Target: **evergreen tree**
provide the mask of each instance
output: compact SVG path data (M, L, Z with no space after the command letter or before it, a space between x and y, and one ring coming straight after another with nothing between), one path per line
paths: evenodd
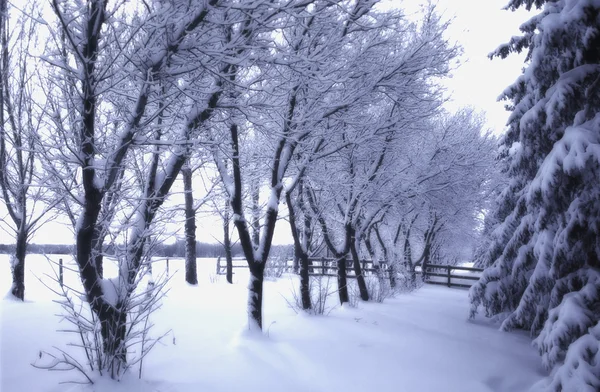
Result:
M520 27L523 35L498 48L492 55L504 58L511 53L527 49L526 66L518 80L503 93L503 98L510 101L509 128L502 145L510 179L492 214L501 222L490 234L490 245L480 264L489 265L481 279L471 290L472 317L481 305L489 316L505 317L502 329L522 328L530 330L545 366L554 369L547 388L557 391L596 391L600 386L600 153L600 2L588 0L511 0L507 8L512 10L523 7L529 10L534 6L541 12Z

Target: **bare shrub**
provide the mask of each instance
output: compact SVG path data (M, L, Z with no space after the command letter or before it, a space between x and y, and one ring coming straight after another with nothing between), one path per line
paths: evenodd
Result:
M382 303L385 299L391 297L394 293L391 288L388 280L384 278L373 275L365 276L365 280L370 297L370 300L378 303Z
M286 298L287 305L297 313L303 311L315 315L327 315L338 306L333 297L337 292L330 276L317 275L311 277L309 286L312 308L307 310L303 309L301 297L296 284L292 284L292 289L291 291L292 297L291 301Z
M288 272L288 258L285 254L281 253L268 259L265 267L264 276L265 278L273 280L280 278L284 273Z
M101 333L102 325L90 307L83 292L60 281L58 271L53 267L53 276L45 275L50 281L40 280L45 286L59 297L56 301L64 311L58 316L71 324L72 328L66 328L57 331L76 335L76 341L67 344L82 350L86 356L83 363L59 347L53 347L54 352L41 351L39 360L31 365L37 368L55 371L76 370L86 378L81 381L70 381L74 383L93 383L92 373L98 372L101 376L108 373L113 379L119 379L127 371L138 366L138 376L141 378L144 359L152 349L168 332L156 338L150 337L150 332L154 325L151 320L151 315L161 307L161 301L167 293L168 278L163 274L155 281L148 272L149 263L136 277L134 286L127 288L132 291L125 296L120 308L127 318L125 325L125 338L119 344L127 348L127 353L132 354L124 361L115 355L107 354ZM104 279L105 285L112 283L110 279ZM115 290L122 287L115 283Z

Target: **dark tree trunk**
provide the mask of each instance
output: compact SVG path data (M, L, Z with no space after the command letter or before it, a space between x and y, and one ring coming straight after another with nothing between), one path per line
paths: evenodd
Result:
M340 304L343 304L349 302L349 297L347 284L346 261L346 257L342 256L337 259L337 270L338 290L339 294Z
M374 231L379 244L383 252L384 259L387 261L388 269L388 274L390 282L390 286L392 289L396 287L396 275L395 260L390 260L388 252L377 226L374 226ZM397 241L395 239L394 243Z
M376 271L376 273L380 289L383 288L385 284L384 279L384 269L382 265L377 258L371 242L371 235L372 225L368 231L364 239L366 249L370 256L373 263L373 266Z
M299 255L295 252L294 251L293 262L293 271L295 274L299 274L300 264L300 259Z
M304 311L312 308L310 293L309 259L307 254L303 253L300 257L300 288L302 304Z
M12 272L12 287L11 291L12 295L24 302L24 297L25 287L24 282L25 260L28 234L26 230L20 230L17 235L16 242L16 247L14 264L11 266Z
M225 252L226 262L226 279L228 283L232 284L233 267L232 264L232 247L231 240L229 232L230 226L229 207L228 202L226 202L224 215L223 219L224 239L223 244Z
M301 243L299 234L296 223L296 217L295 208L292 202L291 196L289 192L286 192L286 202L288 206L289 216L289 221L293 239L294 241L294 254L295 266L297 263L296 259L300 261L300 288L302 307L305 311L312 308L310 294L309 269L309 260L305 249Z
M114 378L121 373L122 367L126 365L127 361L127 350L125 346L125 342L127 325L126 323L127 317L126 311L120 309L123 305L119 304L115 307L105 302L99 307L98 317L101 324L101 332L103 343L103 352L110 358L114 358L114 362L106 364L111 372L111 377Z
M353 261L353 268L356 277L359 290L360 296L363 301L369 301L369 295L365 280L360 263L359 257L358 253L356 249L356 242L354 230L353 229L350 246L350 250Z
M101 228L96 227L96 232L94 236L94 240L92 244L92 249L94 249L92 257L93 257L94 262L97 272L99 278L102 279L103 277L103 236Z
M251 323L256 323L258 329L262 330L262 309L263 289L265 262L255 263L249 264L250 276L248 305L249 319L249 328L253 329Z
M181 169L184 185L185 209L185 236L186 244L185 248L186 260L185 266L186 270L185 278L187 283L194 285L198 285L196 258L196 223L195 212L193 204L192 171L188 164Z
M251 224L252 230L252 241L255 247L257 247L259 243L260 239L260 203L260 189L258 185L252 180L251 187L251 194L252 220Z

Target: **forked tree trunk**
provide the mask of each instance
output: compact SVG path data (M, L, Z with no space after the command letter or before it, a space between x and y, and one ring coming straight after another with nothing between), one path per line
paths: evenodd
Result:
M11 266L12 274L12 286L11 291L12 295L24 302L24 297L25 287L24 282L25 260L28 234L26 230L21 230L17 233L16 244L16 248L13 263Z
M192 171L187 163L181 170L184 184L185 212L185 250L186 258L185 267L186 271L185 278L187 283L194 285L198 285L196 258L196 223L195 212L193 204Z

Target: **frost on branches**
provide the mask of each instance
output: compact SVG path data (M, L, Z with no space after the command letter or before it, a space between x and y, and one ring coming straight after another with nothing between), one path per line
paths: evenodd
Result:
M489 265L481 279L470 291L472 317L482 306L487 316L504 318L502 329L522 328L530 330L545 366L553 371L547 386L550 390L598 390L600 386L599 350L600 346L600 240L600 112L600 30L600 1L565 0L549 2L536 1L542 8L540 13L521 26L523 36L512 39L510 43L499 48L492 56L506 57L510 53L528 49L527 66L518 80L503 93L502 98L512 101L508 132L504 138L501 154L508 169L509 182L498 199L493 215L499 221L489 233L487 253L481 256L480 264ZM531 7L534 1L512 0L507 8Z

